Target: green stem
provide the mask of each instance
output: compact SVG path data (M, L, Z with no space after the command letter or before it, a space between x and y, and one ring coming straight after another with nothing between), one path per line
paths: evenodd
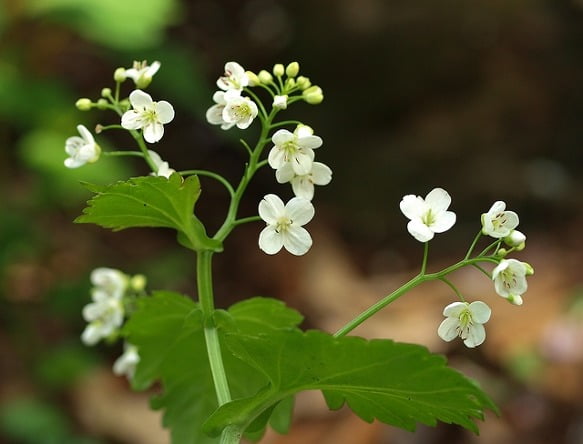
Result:
M234 221L233 224L235 225L239 225L251 222L261 221L261 217L259 216L251 216L249 217L241 218Z
M464 258L465 259L469 259L478 241L482 235L482 232L481 229L475 237L466 254Z
M208 251L199 251L197 255L197 285L199 301L203 313L204 333L208 357L219 406L231 401L231 397L221 352L221 348L217 329L214 322L214 305L212 283L212 252Z
M478 258L465 259L442 270L434 273L424 274L420 273L402 286L361 313L337 331L333 336L340 337L344 336L385 307L421 283L437 279L442 280L447 275L465 266L471 265L475 266L481 262L488 262L497 264L499 260L489 257L476 257Z
M420 275L425 275L427 265L428 255L429 246L429 242L425 242L424 245L424 250Z
M229 193L232 198L234 196L235 192L232 186L225 178L218 174L207 170L193 169L195 170L190 170L180 171L179 174L184 175L197 175L209 177L214 179L221 183L225 187Z
M102 154L105 156L117 157L124 156L128 156L139 157L143 158L144 156L142 152L132 151L113 151L109 152L103 152Z
M148 165L154 173L157 173L157 167L151 158L146 145L143 139L141 134L136 130L128 130L132 136L136 141Z

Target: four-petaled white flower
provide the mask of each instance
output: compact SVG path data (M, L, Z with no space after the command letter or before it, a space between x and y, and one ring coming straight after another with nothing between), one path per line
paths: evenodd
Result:
M248 97L234 96L229 90L223 97L226 101L224 109L222 111L222 115L223 121L227 124L233 124L241 129L245 129L249 127L258 113L257 105Z
M259 248L268 254L274 254L280 251L282 247L294 255L303 255L308 251L312 244L312 239L307 230L302 227L310 221L314 215L314 208L309 200L298 197L292 198L285 206L282 200L274 194L270 194L265 196L259 204L259 216L268 224L261 232L259 238Z
M227 62L225 65L225 71L224 76L220 77L217 81L217 86L221 89L225 91L233 89L240 91L249 84L249 79L246 73L244 68L236 62Z
M509 235L519 224L519 219L517 214L512 211L505 211L506 205L504 201L496 201L487 213L483 213L481 218L482 224L482 230L483 234L488 235L494 238L503 238Z
M157 60L150 65L145 61L140 62L134 61L132 68L125 70L125 77L133 80L137 88L144 88L148 86L151 82L153 77L159 69L161 65Z
M438 328L438 334L444 341L449 342L458 336L464 340L464 344L470 348L476 347L484 342L486 335L485 329L483 325L490 319L491 311L487 304L481 301L476 301L471 303L463 302L455 302L448 305L444 308L443 315L447 317Z
M226 122L223 118L223 113L228 101L240 96L240 90L229 90L227 91L216 91L213 96L213 100L215 101L215 105L211 106L206 113L206 118L209 123L215 125L221 125L221 129L227 130L233 127L236 122Z
M275 95L274 98L272 106L275 108L282 109L286 109L287 107L288 96L286 95Z
M456 217L455 213L447 210L451 202L451 198L449 194L441 188L436 188L427 194L425 199L419 196L411 195L404 196L400 203L400 208L403 213L410 221L407 226L409 233L417 240L421 242L426 242L430 240L434 237L434 233L441 233L446 231L452 227L455 223Z
M291 163L287 162L280 168L276 170L276 180L280 183L290 182L295 196L304 198L308 200L312 200L314 195L314 185L327 185L332 180L332 172L330 168L324 164L319 162L313 162L311 170L307 174L301 175L296 174Z
M127 378L131 380L134 376L137 365L140 360L137 347L133 345L126 342L124 345L124 353L118 357L113 366L113 373L120 376L125 374Z
M65 150L70 157L64 160L64 165L68 168L77 168L87 163L92 163L98 160L101 151L100 147L96 144L93 136L86 127L78 124L77 129L81 137L77 136L73 136L66 139Z
M168 123L173 120L175 114L172 105L166 101L154 102L150 95L140 90L135 90L130 94L129 99L133 109L126 112L122 115L121 127L131 130L142 129L144 138L147 142L152 143L158 142L162 137L164 133L164 129L163 125Z
M323 142L320 137L313 135L313 131L310 127L301 125L297 127L293 133L284 129L277 130L272 137L274 145L268 156L268 160L269 164L272 168L277 170L283 167L286 163L290 163L295 174L300 175L308 175L312 168L313 160L315 156L313 150L321 146Z
M148 150L151 159L156 167L156 172L151 173L156 176L161 176L169 178L172 173L176 172L174 169L170 168L168 162L162 160L158 153L152 150Z
M94 345L101 339L111 335L123 324L124 310L122 298L114 294L109 294L105 291L94 289L92 293L93 302L84 307L82 313L85 320L89 323L83 332L81 336L82 341L87 345Z
M529 264L513 259L504 259L492 270L492 278L494 282L496 293L515 305L522 305L523 301L521 295L527 291L527 283L526 276L534 273Z

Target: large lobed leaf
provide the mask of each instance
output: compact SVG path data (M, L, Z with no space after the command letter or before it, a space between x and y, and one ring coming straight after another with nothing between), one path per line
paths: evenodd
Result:
M422 346L399 343L388 340L366 340L355 337L336 338L320 331L301 332L289 330L262 336L254 335L230 335L226 341L233 353L265 375L270 383L253 397L233 401L219 408L204 426L210 434L217 434L228 424L237 424L244 428L261 416L261 412L279 400L304 390L322 390L330 409L338 409L345 403L359 416L366 421L378 420L408 430L414 430L418 422L434 426L439 421L458 424L477 433L476 418L482 419L485 408L496 410L496 406L472 381L447 366L445 358L431 353Z
M171 292L156 292L150 297L141 299L137 309L123 329L128 341L138 347L141 359L132 382L135 388L144 389L158 379L162 384L162 393L152 400L152 407L164 410L163 424L171 430L172 442L182 444L209 444L219 442L203 433L202 424L218 406L206 350L201 311L198 304L182 295ZM220 324L219 335L223 343L225 332L254 331L271 334L281 329L294 328L303 317L279 301L263 298L254 298L232 306L229 312L217 311L217 320ZM227 373L232 396L238 398L251 396L268 382L263 374L231 354L223 346L223 359ZM288 398L272 411L267 412L265 421L250 429L252 436L261 437L268 418L276 430L285 433L290 421L293 402Z
M198 177L191 176L183 180L181 176L175 173L168 179L164 177L150 176L138 177L104 186L87 185L87 187L97 194L90 200L82 215L75 219L76 223L93 223L116 231L132 227L165 227L177 230L179 242L188 248L195 250L210 250L219 251L221 247L220 243L207 237L203 224L194 215L194 206L200 195L201 190Z

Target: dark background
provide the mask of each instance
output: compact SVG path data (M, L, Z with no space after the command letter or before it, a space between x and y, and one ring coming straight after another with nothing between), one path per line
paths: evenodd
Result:
M346 412L326 413L309 393L298 401L297 422L288 438L266 437L265 442L395 443L468 442L583 443L583 315L581 267L582 235L583 5L582 1L410 1L354 0L322 1L141 1L6 0L0 6L0 431L7 442L162 442L158 416L148 413L146 397L130 393L124 380L110 376L109 366L121 351L120 345L83 348L78 338L84 326L79 310L89 301L89 272L97 265L148 275L150 288L167 288L194 294L194 256L176 248L172 233L162 230L130 230L121 234L72 223L89 195L78 182L107 183L148 172L140 162L108 158L73 171L63 168L65 138L75 134L75 126L115 123L116 119L102 111L80 112L73 106L78 97L98 98L102 87L113 87L112 73L117 66L130 67L133 59L163 62L148 92L173 104L178 114L155 149L177 169L204 168L219 172L235 183L241 174L245 153L236 140L253 135L255 130L224 132L207 124L204 115L225 62L233 59L254 72L298 60L302 73L325 90L322 105L295 104L283 116L307 122L325 142L316 155L335 172L331 185L316 189L316 217L309 227L315 241L311 253L301 258L262 255L256 244L260 223L236 229L215 261L216 295L219 307L256 294L282 298L306 315L306 325L331 331L415 274L420 261L420 245L408 235L398 204L404 194L425 194L437 185L449 190L458 219L455 228L433 241L430 268L451 263L462 256L479 227L479 216L496 200L503 200L521 216L520 229L528 235L527 249L516 257L531 262L536 270L522 308L511 307L495 295L491 284L478 273L461 273L457 282L470 299L485 299L495 310L484 346L468 352L458 343L444 344L435 336L443 307L454 299L446 287L430 286L403 299L356 333L419 342L450 356L451 363L476 378L501 406L502 417L489 416L478 439L454 427L421 428L414 434L362 422ZM203 194L196 210L212 232L221 222L228 201L221 187L203 179ZM254 214L258 200L270 191L290 198L289 187L276 184L271 170L265 169L254 180L242 205L243 215ZM132 148L128 134L110 132L97 138L104 149Z

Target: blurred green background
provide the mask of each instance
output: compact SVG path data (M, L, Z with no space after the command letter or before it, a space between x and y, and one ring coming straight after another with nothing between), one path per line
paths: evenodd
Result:
M557 311L519 352L501 358L487 352L470 355L457 348L448 352L472 363L519 397L499 396L504 412L526 411L529 420L505 419L508 442L583 443L583 374L581 292L583 198L583 2L579 0L458 1L338 0L334 1L216 0L3 0L0 13L0 439L15 443L73 443L146 442L115 429L132 426L93 424L78 409L89 402L84 387L103 383L95 369L108 368L122 348L118 346L83 347L78 339L84 325L80 312L89 299L89 271L100 265L148 275L151 288L169 288L194 294L193 256L176 248L172 234L163 230L130 230L121 234L72 224L89 195L78 182L107 183L148 172L139 162L103 157L95 164L69 171L63 167L65 138L76 134L75 126L117 123L113 116L96 111L81 113L73 105L78 97L98 98L101 88L113 86L112 73L117 66L130 67L133 60L159 60L163 65L147 92L172 103L178 114L155 149L177 169L203 168L218 171L234 182L241 175L244 152L236 141L247 134L236 129L226 133L207 124L204 117L225 61L234 60L254 71L297 60L303 73L324 89L325 101L316 107L301 103L284 114L307 122L326 143L316 155L335 171L332 184L316 191L315 249L320 237L340 248L362 279L387 273L413 273L419 261L419 248L408 235L397 204L405 193L426 194L433 186L445 187L453 197L459 222L446 239L436 239L435 255L445 260L459 256L478 229L478 216L500 198L521 216L521 230L529 235L527 259L534 264L541 287L557 291L534 293L557 301ZM253 294L280 295L307 314L307 327L321 326L312 304L295 295L301 260L278 255L269 266L255 246L259 225L236 230L216 264L217 298L220 306ZM342 442L469 442L476 439L449 427L396 437L385 431L371 437ZM211 230L219 225L227 202L222 188L206 180L198 210ZM289 189L276 185L271 171L265 170L255 180L241 209L246 215L254 212L259 198L270 191L289 197ZM132 141L128 134L110 132L97 139L104 148L129 148ZM554 394L548 381L566 381L575 374L566 393ZM124 381L105 379L120 393L128 392ZM526 310L513 316L532 316L530 324L538 326L537 314ZM548 339L547 323L562 332ZM345 417L325 417L333 427ZM285 442L312 442L298 437Z

